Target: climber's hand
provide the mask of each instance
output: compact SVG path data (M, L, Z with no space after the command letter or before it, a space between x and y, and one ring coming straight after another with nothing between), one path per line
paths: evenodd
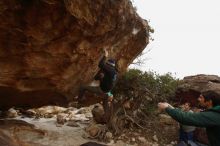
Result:
M107 58L108 56L108 52L106 48L104 48L104 54Z

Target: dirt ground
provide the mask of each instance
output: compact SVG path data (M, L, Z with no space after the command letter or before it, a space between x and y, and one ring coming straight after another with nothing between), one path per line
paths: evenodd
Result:
M164 123L160 121L159 117L150 117L148 123L147 121L148 125L145 127L149 127L147 129L137 128L132 128L132 130L125 130L124 134L122 134L122 138L124 142L128 142L131 144L135 144L135 143L139 146L170 146L175 145L177 144L178 136L178 123L174 121L173 121L170 123ZM132 142L132 138L138 139ZM146 143L143 139L142 141L141 138L145 138L146 139ZM120 139L121 137L117 138Z

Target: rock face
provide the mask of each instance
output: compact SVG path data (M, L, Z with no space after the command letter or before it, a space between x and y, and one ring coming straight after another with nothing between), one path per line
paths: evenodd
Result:
M189 102L193 104L194 106L197 102L197 99L200 94L205 91L211 90L216 92L220 94L220 77L219 77L215 75L207 75L199 74L201 75L191 76L185 77L182 82L180 86L179 84L177 91L176 92L176 96L180 103Z
M150 28L145 20L143 20L138 16L129 0L121 0L119 1L109 0L19 0L1 0L0 3L0 108L7 108L13 106L41 106L47 104L57 104L61 105L72 99L76 95L79 85L88 83L92 80L94 75L97 71L97 65L103 53L103 48L107 49L111 57L116 59L118 63L118 67L120 71L124 71L137 55L145 48L149 41L149 32Z

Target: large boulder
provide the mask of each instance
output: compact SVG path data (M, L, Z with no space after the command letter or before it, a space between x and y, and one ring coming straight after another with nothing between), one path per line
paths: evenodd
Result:
M19 146L19 144L17 144L15 139L14 139L7 133L1 129L0 130L0 145L3 146Z
M117 59L119 71L124 71L127 67L146 46L149 41L149 34L150 28L146 20L141 19L136 12L129 0L122 0L118 1L114 0L1 0L0 3L0 108L8 108L12 106L24 106L28 107L39 106L50 104L55 104L64 105L76 95L80 85L89 83L98 69L97 65L103 54L103 48L107 49L111 57Z
M216 75L208 75L201 74L193 76L188 76L183 79L181 83L178 87L176 92L176 96L180 103L189 102L193 104L194 105L196 105L197 101L197 99L202 92L210 90L215 91L215 92L220 94L220 77L219 77Z

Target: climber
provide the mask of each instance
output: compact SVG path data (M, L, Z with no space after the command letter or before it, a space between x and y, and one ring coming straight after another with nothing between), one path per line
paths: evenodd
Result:
M77 99L79 103L83 103L81 102L85 101L84 94L87 91L100 95L103 97L103 104L105 100L106 99L108 98L108 94L113 88L115 84L117 76L117 72L115 60L113 59L109 59L106 61L107 56L108 58L108 53L104 48L104 55L100 61L98 67L99 65L100 70L99 71L95 76L94 79L99 81L100 82L99 86L81 86L80 89L79 94Z

